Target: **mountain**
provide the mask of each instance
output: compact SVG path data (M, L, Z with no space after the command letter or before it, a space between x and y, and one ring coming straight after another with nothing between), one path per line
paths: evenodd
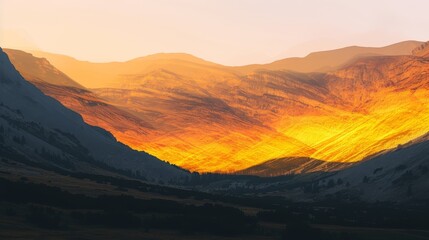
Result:
M427 99L429 83L428 78L428 59L411 56L384 56L364 58L357 61L345 68L325 75L325 82L334 96L327 99L342 99L340 107L350 112L352 117L343 131L319 144L318 151L312 157L320 159L329 159L334 160L346 154L350 158L362 158L382 150L391 148L409 141L427 132L427 127L425 123L428 119L428 104ZM345 153L343 146L345 139L349 153ZM338 104L334 101L327 104Z
M41 82L46 83L77 88L83 88L82 86L73 80L53 66L49 63L47 59L43 58L32 58L30 54L22 51L10 49L4 49L4 51L8 56L10 60L16 68L20 70L20 74L27 80L37 83Z
M39 51L29 51L35 56L45 58L53 65L79 83L88 88L95 88L118 87L117 78L132 81L134 75L141 75L162 69L169 70L173 72L184 73L185 70L187 75L196 75L202 72L206 73L206 68L222 68L222 66L203 60L188 54L174 53L163 53L151 55L134 59L124 62L94 63L85 61L81 61L64 55L48 53Z
M80 85L53 66L44 58L38 58L28 53L22 51L9 49L3 49L9 57L12 63L27 81L29 81L42 91L43 93L56 99L69 109L79 113L88 124L110 130L114 128L116 138L120 139L127 139L127 142L138 142L144 148L150 148L145 144L150 142L143 140L154 131L153 125L121 109L110 104L88 89Z
M329 162L310 158L306 157L284 157L286 158L274 159L270 160L262 163L237 172L237 174L252 175L267 177L287 175L298 174L302 174L316 172L326 172L337 171L351 166L355 163Z
M340 179L343 183L348 183L347 186L337 186L328 190L326 194L333 193L352 196L357 195L363 200L368 201L394 201L421 200L426 200L429 196L427 190L427 186L429 186L429 134L426 134L407 143L390 150L385 151L354 166L339 172L331 178L335 180Z
M38 89L26 80L17 72L2 49L0 55L0 92L0 123L2 132L1 145L3 154L14 154L44 165L85 172L93 170L99 164L120 170L129 172L148 179L162 179L166 180L184 176L185 172L178 168L170 165L144 152L137 152L118 142L111 134L100 128L90 126L84 123L81 116L66 108L54 99L45 95Z
M267 64L266 64L244 66L236 68L243 72L246 72L264 69L267 70L287 70L301 72L324 72L336 70L353 61L359 58L373 56L391 56L410 55L414 49L420 46L423 42L415 41L405 41L402 42L383 47L368 47L352 46L339 49L317 52L311 53L305 57L301 58L288 58L280 60Z
M234 170L244 156L230 157L237 153L244 152L248 149L254 148L258 151L270 152L274 149L284 152L292 150L302 155L309 148L303 144L291 138L284 136L246 116L242 112L230 107L221 100L207 95L202 86L199 93L193 87L197 85L188 78L184 78L183 82L189 81L189 87L181 86L180 91L161 89L169 84L166 80L162 86L153 82L142 80L146 85L144 89L132 87L128 89L126 87L117 89L95 89L73 88L59 84L54 85L41 82L32 82L46 94L54 97L66 106L80 113L87 123L105 128L113 133L118 140L127 144L136 149L147 151L159 157L193 170L221 169ZM7 52L15 57L16 65L25 69L25 65L19 64L22 54L17 57L14 51ZM258 139L265 139L270 140L270 144L256 146ZM249 164L253 164L252 160L259 157L254 153L250 152L253 156L249 157ZM206 140L201 141L201 129L205 130ZM213 158L222 159L230 158L230 161L209 161ZM183 118L183 112L188 109L188 118ZM229 123L234 125L229 127L231 132L224 132ZM170 79L171 84L175 85L179 79ZM34 61L39 61L37 57L26 55ZM290 142L290 147L285 146L284 142ZM273 140L272 136L277 136L277 140ZM24 58L22 62L31 61ZM107 92L112 95L102 94ZM129 96L133 99L126 100ZM126 103L121 103L124 99ZM214 143L215 138L218 142ZM152 72L149 76L153 76Z
M160 53L138 58L124 62L96 63L85 61L81 61L65 55L51 53L40 51L28 51L35 56L48 59L50 63L75 80L84 86L90 88L103 88L112 86L117 87L117 78L126 78L138 74L146 74L158 69L170 70L172 72L176 72L182 75L186 70L186 74L195 74L185 67L189 67L196 72L206 71L205 67L242 75L260 70L284 71L286 70L305 73L314 72L323 72L336 70L353 61L361 57L378 56L390 56L411 55L413 50L419 47L423 42L417 41L405 41L383 47L368 47L352 46L333 50L311 53L307 56L302 58L288 58L280 60L267 64L256 64L244 66L232 67L225 66L206 61L191 55L182 53ZM212 69L212 74L217 74ZM134 80L130 77L129 81Z
M217 65L202 62L196 58L190 57L170 60L169 55L149 56L155 63L145 58L135 60L120 64L126 66L116 69L109 64L102 68L125 72L119 75L109 76L120 78L117 82L118 88L91 89L96 95L101 97L106 102L126 111L146 122L154 123L148 134L141 135L139 140L137 131L132 131L133 127L117 122L120 126L108 125L98 125L112 132L118 140L136 149L143 150L188 169L202 171L233 171L243 165L243 160L247 160L246 166L254 164L255 159L260 158L260 154L273 158L287 152L293 152L299 155L306 154L313 150L299 141L281 134L246 115L239 109L233 108L207 90L210 85L219 86L218 81L241 81L234 74L218 69ZM92 114L93 110L89 107L81 108L75 108L60 99L67 95L71 98L76 98L76 94L70 95L63 92L54 96L65 105L81 113L85 119L98 119L88 123L102 123L110 116L96 115ZM132 77L130 73L149 68L158 69L144 74L138 74ZM134 64L138 64L134 71L129 70ZM177 65L170 63L170 61L178 61ZM53 94L46 90L40 87L47 94ZM263 139L267 144L259 144ZM225 93L229 90L219 89ZM200 134L204 128L204 135ZM127 70L129 74L124 77Z
M405 42L383 48L372 48L364 53L377 52L376 56L372 54L359 55L362 51L335 50L322 54L345 55L348 61L338 60L338 69L329 72L311 73L263 69L241 72L234 68L214 64L188 55L164 54L141 58L121 63L90 63L75 60L70 66L79 65L82 69L82 77L75 71L76 81L83 86L97 86L90 90L110 104L133 115L146 122L153 123L153 134L144 135L139 142L138 136L134 136L132 141L116 127L106 127L120 141L136 149L144 150L156 156L191 170L206 172L236 172L271 160L299 156L333 162L355 162L386 149L390 149L420 136L429 130L426 123L429 119L428 100L428 59L424 56L411 55L412 49L419 42ZM100 75L95 79L88 79L87 72ZM57 69L67 68L59 64Z

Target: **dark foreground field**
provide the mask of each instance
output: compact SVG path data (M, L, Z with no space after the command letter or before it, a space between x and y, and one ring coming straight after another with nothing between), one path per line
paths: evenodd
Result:
M0 239L305 239L396 239L406 240L429 239L428 207L424 202L405 206L389 203L366 204L360 203L323 202L315 203L293 203L276 197L254 197L224 196L149 184L141 181L112 176L70 174L66 175L59 175L50 171L32 172L32 167L23 167L20 171L10 172L2 167L0 182Z

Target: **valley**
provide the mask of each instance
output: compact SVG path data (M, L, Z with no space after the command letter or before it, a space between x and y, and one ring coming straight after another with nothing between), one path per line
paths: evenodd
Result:
M429 240L429 31L428 2L419 0L397 1L302 1L254 0L248 1L150 0L92 1L0 0L0 240L322 240Z
M34 56L45 57L55 66L46 67L45 72L63 72L68 76L72 76L76 86L68 86L60 81L55 83L37 82L44 76L37 72L25 73L42 91L60 101L66 106L81 114L87 123L107 129L120 141L135 149L144 151L191 171L233 173L275 159L289 157L308 157L324 161L349 163L356 162L384 150L393 148L429 132L426 122L429 116L427 106L428 86L427 61L423 54L411 53L422 43L409 41L381 48L348 48L311 54L299 61L312 65L323 59L337 60L337 67L316 73L306 72L292 64L273 68L271 64L249 67L227 67L184 54L158 54L125 62L101 63L84 62L65 56L33 51ZM24 63L41 61L30 55L22 56L10 50L11 58L18 68L27 69Z
M294 239L425 239L428 234L425 218L429 210L427 188L428 178L427 91L426 58L419 56L380 56L360 59L347 67L328 73L257 72L240 79L233 95L221 86L210 88L217 98L204 97L205 91L192 96L193 87L178 93L162 88L153 93L159 86L148 87L149 91L114 87L89 89L62 73L45 60L20 51L6 50L15 64L11 64L6 54L1 54L0 155L0 216L1 238L25 238L62 239L66 236L85 239L115 239L122 235L132 239L150 238L155 239ZM142 135L148 142L141 143L148 149L166 149L180 142L183 149L192 141L208 155L214 144L223 157L234 156L220 164L210 158L189 163L191 158L180 158L179 165L192 169L225 167L221 173L192 173L143 152L137 152L118 141L142 141ZM166 98L154 98L151 104L162 111L150 116L147 105L137 105L142 99L150 99L158 95ZM179 123L172 120L179 114L188 113ZM233 174L224 173L236 171L234 166L249 166ZM122 102L126 91L129 98L138 97L132 101ZM121 131L111 134L99 127ZM116 98L105 95L106 90L116 94ZM384 75L377 70L387 68ZM66 108L79 112L82 117ZM201 135L202 128L208 135Z

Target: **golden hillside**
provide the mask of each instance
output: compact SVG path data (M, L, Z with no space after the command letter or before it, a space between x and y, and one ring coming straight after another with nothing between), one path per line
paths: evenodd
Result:
M160 158L191 170L228 172L240 170L276 158L301 156L330 161L349 162L358 161L370 155L406 142L429 131L428 74L429 65L426 57L416 56L380 56L362 57L352 54L346 58L356 59L337 70L324 73L301 73L267 69L263 70L239 71L235 68L218 65L185 54L160 54L120 63L93 63L78 61L68 57L39 53L82 85L93 88L94 94L112 105L153 126L151 133L140 138L113 124L103 126L114 134L121 141L137 149L144 150ZM406 42L406 44L383 48L383 55L389 54L385 49L395 49L391 55L403 55L404 51L411 53L414 42ZM92 123L107 121L103 114L93 116L91 112L75 108L87 119L93 119ZM334 55L340 54L332 50Z

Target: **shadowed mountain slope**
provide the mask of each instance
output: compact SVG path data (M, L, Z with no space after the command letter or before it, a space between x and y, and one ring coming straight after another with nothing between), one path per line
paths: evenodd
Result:
M348 194L353 195L358 194L361 199L368 201L395 201L422 200L426 201L428 197L427 187L429 184L429 134L424 135L409 142L393 149L384 151L375 156L344 170L339 172L332 177L336 182L338 178L348 183L348 186L337 186L327 191L325 194L329 194L335 192L342 192L342 196Z
M42 161L46 164L69 169L87 171L82 162L93 163L101 163L114 168L130 172L149 179L171 179L181 177L187 173L158 159L144 152L137 152L118 142L111 134L100 128L87 125L79 115L66 108L54 99L47 96L21 76L15 69L4 52L0 49L0 83L1 87L0 102L0 120L2 127L2 149L13 153L20 154L35 161Z
M112 105L89 90L80 85L64 74L53 66L45 58L38 58L28 53L18 50L4 49L10 58L15 67L17 68L24 78L32 83L40 89L47 95L56 99L68 108L82 115L85 122L91 125L100 127L104 129L116 129L116 138L120 139L125 138L129 141L137 141L133 139L141 140L154 131L153 126L147 122L121 109Z

